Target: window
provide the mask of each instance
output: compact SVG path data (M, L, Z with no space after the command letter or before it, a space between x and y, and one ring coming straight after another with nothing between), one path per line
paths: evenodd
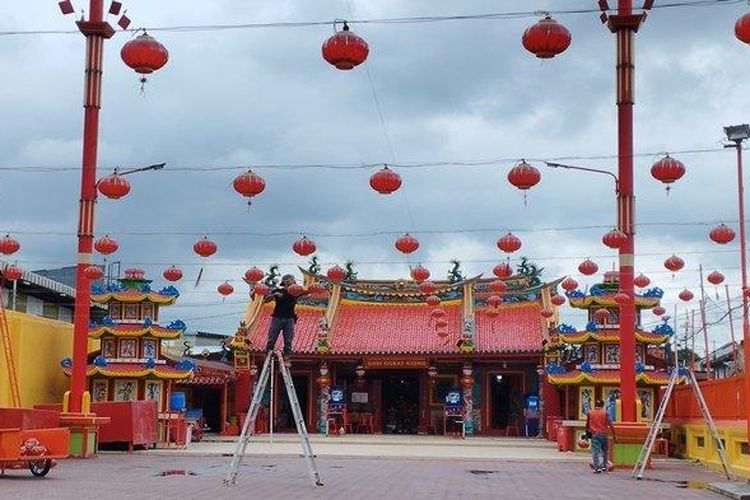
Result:
M139 316L139 308L138 304L124 304L124 319L129 320L136 320L140 319Z
M58 310L59 308L57 304L45 302L43 304L43 310L42 315L46 318L54 319L58 319Z
M110 303L109 306L109 315L111 319L117 320L121 319L121 304L119 303Z
M705 447L705 438L702 436L697 436L696 439L696 445L701 448Z
M142 309L142 317L144 318L149 317L153 320L154 320L153 313L153 306L154 305L149 302L147 302L143 304Z

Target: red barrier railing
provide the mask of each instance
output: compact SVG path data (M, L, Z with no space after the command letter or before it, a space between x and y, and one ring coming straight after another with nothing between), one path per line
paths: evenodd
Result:
M717 420L743 420L747 418L745 410L745 401L744 378L739 375L731 378L700 381L700 387L713 418ZM667 421L671 419L679 420L684 419L702 418L701 412L690 386L684 385L675 388L667 409L665 417Z

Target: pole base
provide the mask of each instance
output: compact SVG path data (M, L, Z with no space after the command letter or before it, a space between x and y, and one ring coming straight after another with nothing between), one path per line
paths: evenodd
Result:
M100 426L111 422L109 417L98 417L94 414L90 413L60 413L60 426L69 428L70 432L69 453L71 458L90 458L96 455L98 446L97 437Z

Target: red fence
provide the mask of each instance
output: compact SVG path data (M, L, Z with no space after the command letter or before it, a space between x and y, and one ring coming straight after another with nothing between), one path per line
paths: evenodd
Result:
M699 383L703 394L713 418L719 420L746 420L744 377L732 377L724 379L708 380ZM675 420L698 419L702 418L700 410L690 385L683 385L675 388L666 413L666 420Z

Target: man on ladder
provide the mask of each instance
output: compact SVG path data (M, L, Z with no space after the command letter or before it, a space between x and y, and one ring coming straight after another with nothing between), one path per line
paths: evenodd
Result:
M301 286L295 283L295 279L293 275L287 274L282 277L281 283L281 287L274 289L264 300L266 301L275 300L275 305L268 333L268 337L265 350L268 353L272 352L275 347L279 334L283 333L284 346L283 355L288 356L292 354L293 350L292 344L294 335L294 328L297 318L295 311L296 304L299 297L310 293Z

